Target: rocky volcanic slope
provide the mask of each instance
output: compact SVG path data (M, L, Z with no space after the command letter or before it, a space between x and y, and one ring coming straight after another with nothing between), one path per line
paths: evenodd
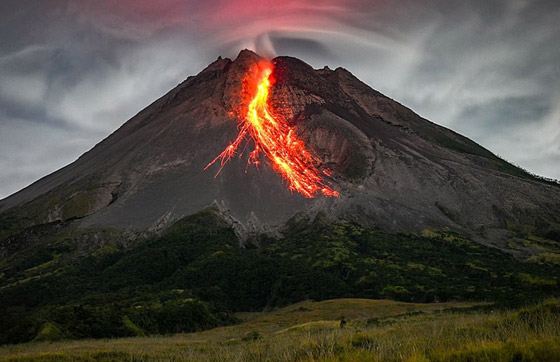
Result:
M231 112L240 101L240 89L245 72L261 57L249 51L242 51L235 61L220 58L197 75L188 79L127 122L115 132L73 163L0 202L0 237L4 250L12 248L18 234L27 227L55 222L55 228L76 227L81 230L108 228L135 234L162 230L181 217L213 205L233 224L240 235L281 229L288 219L301 215L309 217L323 211L329 218L350 221L391 232L420 232L424 230L450 229L465 233L479 241L506 248L514 230L527 228L545 233L560 230L560 187L538 180L502 160L470 140L420 117L410 110L367 86L343 68L316 70L296 58L280 57L273 59L275 83L270 100L275 109L291 121L308 146L333 173L329 183L341 193L339 198L317 197L310 200L288 190L280 177L265 162L259 171L250 166L246 171L246 157L231 159L218 177L214 178L218 165L204 172L204 168L236 135L238 122ZM37 238L37 231L26 232Z

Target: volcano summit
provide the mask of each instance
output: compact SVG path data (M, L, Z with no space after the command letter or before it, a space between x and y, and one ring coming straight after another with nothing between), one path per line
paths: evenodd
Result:
M103 228L124 232L131 238L164 230L177 219L212 206L243 238L265 232L280 235L285 224L290 220L324 214L330 221L343 220L389 232L420 233L425 230L453 230L505 250L519 228L532 228L546 234L560 230L560 186L543 181L506 162L467 138L422 118L409 109L374 90L342 68L316 70L300 60L289 57L278 57L269 62L252 52L244 49L235 60L219 58L196 76L191 77L138 114L76 161L0 202L4 256L17 249L16 236L29 228L56 223L79 232ZM260 94L258 89L264 79L268 83L265 94ZM266 107L255 103L258 97L265 97ZM252 121L248 116L251 112L262 112Z

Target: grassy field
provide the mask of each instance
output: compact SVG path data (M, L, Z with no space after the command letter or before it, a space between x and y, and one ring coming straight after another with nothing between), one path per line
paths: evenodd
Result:
M553 299L517 310L494 310L492 305L483 303L442 303L420 304L380 300L356 299L337 299L320 302L304 302L268 312L256 313L244 313L237 316L244 321L234 326L218 328L202 332L169 336L124 338L120 339L49 342L38 342L0 347L0 360L5 361L304 361L560 361L560 301ZM348 322L341 329L341 317Z

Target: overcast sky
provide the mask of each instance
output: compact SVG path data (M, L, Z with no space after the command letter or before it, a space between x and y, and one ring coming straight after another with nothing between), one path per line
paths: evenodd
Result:
M289 55L297 57L316 67L345 67L369 85L414 110L422 116L465 135L504 158L537 174L560 179L560 2L532 0L371 0L322 1L306 0L291 1L173 0L1 0L0 6L0 198L5 197L76 159L139 111L190 75L196 74L219 55L233 57L245 47L267 55Z

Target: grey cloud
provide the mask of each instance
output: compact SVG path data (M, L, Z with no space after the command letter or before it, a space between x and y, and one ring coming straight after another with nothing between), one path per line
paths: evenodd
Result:
M1 4L0 18L2 26L0 56L0 150L2 156L0 163L0 199L74 160L143 108L173 87L189 75L196 73L213 58L205 58L205 53L193 50L187 36L161 28L142 38L109 32L105 28L96 26L94 21L76 16L75 10L68 7L66 1L44 2L28 2L19 7L15 2L9 1ZM4 32L6 26L12 30Z
M296 53L305 54L306 58L310 56L328 58L332 56L328 47L319 41L311 39L293 37L272 35L271 38L274 48L279 54L292 54Z
M551 107L551 100L541 96L532 96L530 97L511 97L484 103L481 102L473 105L468 105L463 108L462 112L458 117L459 120L467 119L472 120L473 128L481 130L487 128L495 131L519 124L524 124L528 126L533 126L537 125L549 114Z
M75 160L83 150L84 146L89 147L93 146L103 134L84 134L77 138L78 132L57 128L53 128L50 124L30 123L20 119L8 119L1 115L0 132L0 167L3 171L0 175L0 184L3 190L16 191L47 174Z

